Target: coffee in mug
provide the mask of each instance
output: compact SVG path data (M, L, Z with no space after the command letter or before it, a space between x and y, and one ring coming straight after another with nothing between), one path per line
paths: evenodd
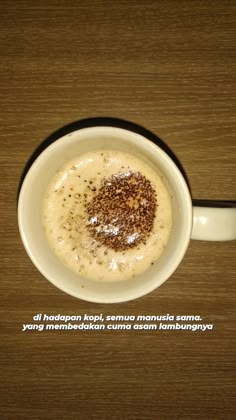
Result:
M185 178L172 158L158 145L144 136L130 130L111 126L94 126L74 130L56 140L41 153L31 166L24 179L20 192L18 204L18 219L20 234L26 250L33 263L43 275L54 285L70 295L87 301L99 303L111 303L128 301L143 296L160 286L172 275L183 259L191 239L224 241L236 239L236 208L213 208L193 205L191 195Z

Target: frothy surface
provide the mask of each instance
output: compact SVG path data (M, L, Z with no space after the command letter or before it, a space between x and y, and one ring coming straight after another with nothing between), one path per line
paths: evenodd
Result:
M43 225L50 245L55 253L67 267L84 277L100 281L124 280L137 275L145 271L158 259L166 245L169 237L172 223L171 210L171 199L160 174L145 162L133 155L117 151L102 150L85 154L69 162L57 172L50 184L46 193L42 211Z

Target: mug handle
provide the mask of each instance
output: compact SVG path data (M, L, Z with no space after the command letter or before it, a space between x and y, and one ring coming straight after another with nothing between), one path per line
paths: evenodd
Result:
M236 240L236 203L234 202L211 201L201 200L193 200L193 226L192 230L191 239L197 240L210 241L221 241Z

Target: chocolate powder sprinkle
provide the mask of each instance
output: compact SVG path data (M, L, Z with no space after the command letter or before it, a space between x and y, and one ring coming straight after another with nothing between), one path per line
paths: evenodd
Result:
M92 236L98 241L107 247L116 251L120 251L135 247L140 243L145 243L152 230L157 207L156 193L149 180L139 172L129 172L125 173L119 173L103 180L102 185L95 196L90 202L86 204L86 211L88 215L88 222L87 226Z

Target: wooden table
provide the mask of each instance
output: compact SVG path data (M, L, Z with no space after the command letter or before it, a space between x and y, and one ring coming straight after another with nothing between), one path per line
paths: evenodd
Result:
M174 419L230 420L235 418L235 313L236 271L235 242L221 243L192 241L182 264L166 283L145 297L127 303L110 305L93 304L75 299L55 288L37 271L27 256L19 237L16 212L16 192L19 179L26 161L42 140L55 130L73 121L96 116L110 116L127 120L143 126L160 137L178 157L187 175L194 198L234 200L236 186L235 165L236 151L235 147L236 127L235 107L236 89L235 30L236 2L231 0L101 1L6 1L1 1L1 57L0 61L1 93L1 237L1 384L1 419L99 420L144 419L170 420ZM36 313L53 314L153 315L168 314L200 315L206 324L215 324L211 331L22 331L22 323L33 323L32 318Z

